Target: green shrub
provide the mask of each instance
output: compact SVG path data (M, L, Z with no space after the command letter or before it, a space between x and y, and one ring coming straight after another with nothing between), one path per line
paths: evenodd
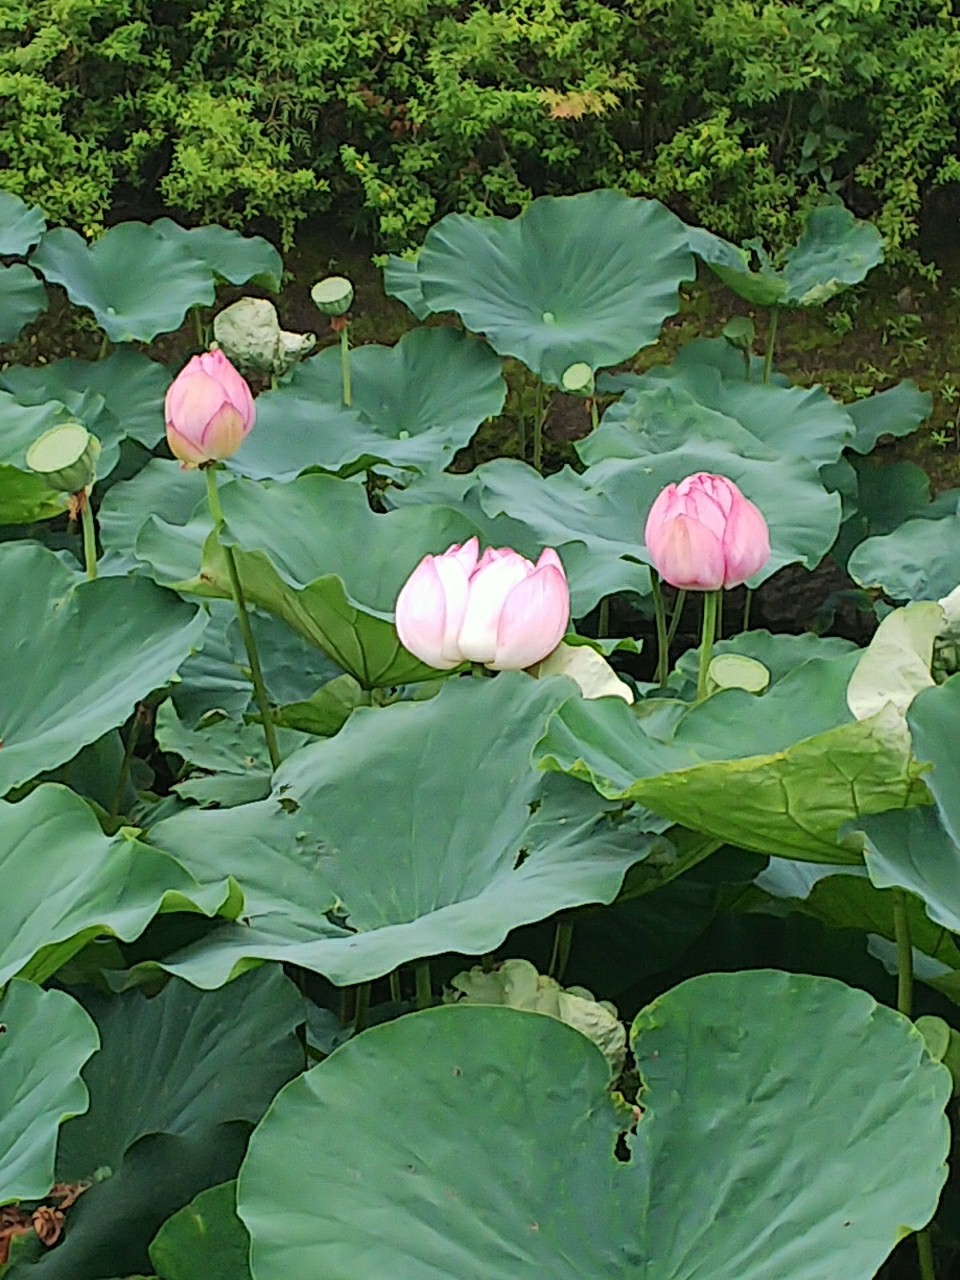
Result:
M52 218L97 226L120 198L153 193L192 216L240 225L269 215L288 239L300 218L330 208L392 249L417 240L431 222L448 210L513 212L534 194L612 185L658 198L734 238L758 233L777 245L794 232L798 212L830 191L875 218L901 258L912 249L923 199L934 186L960 178L957 127L960 111L960 20L948 4L930 0L472 0L218 0L197 6L175 0L0 0L0 156L4 186L40 203Z

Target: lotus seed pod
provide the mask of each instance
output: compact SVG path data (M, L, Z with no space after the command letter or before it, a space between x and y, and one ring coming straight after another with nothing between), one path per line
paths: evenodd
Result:
M594 395L595 385L594 375L589 365L581 361L568 367L564 372L561 379L562 390L570 394L586 397Z
M100 441L78 422L70 422L51 428L40 436L27 450L26 463L31 470L43 478L50 487L59 491L72 494L88 489L96 479L96 464L101 452Z
M346 314L352 305L354 297L354 290L350 281L343 276L330 276L316 283L311 290L311 298L319 310L327 316L336 317Z

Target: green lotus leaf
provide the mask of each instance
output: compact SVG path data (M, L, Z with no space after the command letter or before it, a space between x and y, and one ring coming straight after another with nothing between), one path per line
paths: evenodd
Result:
M837 542L830 552L840 565L847 563L854 549L867 538L890 534L911 519L937 520L957 513L960 490L947 490L931 501L930 480L926 473L914 463L903 461L881 461L873 456L855 460L856 498L853 512L845 516Z
M901 437L911 434L930 416L934 397L928 392L921 392L914 382L905 379L892 388L855 401L845 406L856 427L856 435L848 446L860 455L869 454L875 447L880 437L886 435Z
M307 1275L342 1280L378 1273L396 1280L695 1280L822 1280L824 1275L869 1280L905 1233L925 1225L934 1212L945 1177L949 1132L943 1112L952 1089L948 1071L928 1056L921 1035L908 1020L859 991L831 979L768 970L698 976L661 996L635 1019L631 1039L642 1083L642 1117L631 1134L632 1115L607 1090L607 1067L599 1051L555 1018L506 1008L446 1007L403 1018L358 1036L281 1092L254 1134L238 1181L238 1210L252 1237L251 1264L256 1280L296 1280ZM862 1062L876 1063L867 1095L862 1088ZM837 1143L838 1117L857 1117Z
M938 519L910 519L888 534L870 537L858 545L849 557L847 568L851 577L863 586L882 589L891 599L912 601L938 599L948 594L957 584L960 577L960 515L951 513Z
M851 722L845 691L859 651L838 657L811 660L796 668L759 697L741 690L721 691L693 708L678 702L644 703L635 710L614 698L593 702L570 699L553 718L535 752L542 766L590 781L606 798L638 801L668 819L749 850L826 863L859 863L862 838L842 836L841 827L863 815L929 801L902 717L891 707L864 721ZM733 793L738 797L735 807L723 801Z
M0 372L0 386L11 392L21 405L42 405L49 401L59 401L74 409L74 414L102 443L106 452L111 442L100 421L89 419L74 408L85 398L100 397L111 418L117 441L129 437L152 449L164 435L163 401L171 380L169 368L131 348L123 347L102 361L67 359L40 366L12 366ZM102 461L98 473L101 480L108 472Z
M98 524L104 554L98 569L101 574L125 574L133 570L146 571L147 566L137 558L135 550L138 533L152 517L172 526L184 526L199 506L206 502L206 486L204 477L198 469L183 470L177 462L154 458L132 478L112 486L105 495L98 512Z
M383 269L383 280L384 290L387 295L398 299L409 309L418 320L423 321L431 314L431 309L423 296L420 284L416 259L411 260L390 254Z
M408 333L393 347L366 344L350 353L354 401L350 409L342 405L342 380L339 348L331 347L300 363L279 388L257 399L257 426L230 463L232 469L254 478L289 479L314 466L347 475L383 464L425 472L444 470L485 419L499 414L507 392L499 360L484 342L447 328L419 328Z
M780 305L785 298L788 286L781 273L773 268L767 256L757 245L751 244L750 249L735 246L703 228L688 228L688 244L691 251L712 270L714 274L738 296L755 305L766 307ZM760 266L755 270L751 265L751 249L757 249Z
M277 1090L304 1068L304 1054L295 1029L303 1020L303 998L276 967L264 967L217 992L202 992L175 980L149 1000L140 991L109 997L83 993L83 1000L99 1029L102 1047L83 1072L91 1100L88 1113L62 1126L55 1171L59 1181L74 1182L100 1175L71 1211L69 1229L63 1241L45 1257L37 1274L47 1280L97 1280L106 1274L149 1271L148 1247L163 1222L200 1192L235 1176L249 1127L259 1119Z
M4 618L5 657L0 684L0 794L71 758L78 750L124 722L139 699L170 681L189 653L199 645L207 619L202 613L144 580L113 578L86 582L57 555L33 543L10 543L0 546L0 616Z
M338 985L370 980L414 959L449 951L478 955L496 948L512 928L587 902L609 902L615 897L628 867L646 858L656 840L645 831L643 814L616 824L606 815L610 807L581 784L548 785L529 760L549 716L575 689L566 679L533 680L521 673L505 673L490 681L453 680L429 701L357 710L336 738L306 747L285 761L275 776L272 799L219 812L186 811L154 826L149 838L204 881L230 873L243 889L245 924L225 927L164 961L164 967L202 986L217 986L254 959L283 959L324 974ZM377 779L358 805L357 778Z
M222 536L234 545L241 581L248 602L280 618L368 689L434 678L437 673L403 650L393 624L393 608L401 587L422 557L469 538L476 530L464 517L448 509L420 507L378 515L371 510L362 485L313 473L285 485L236 480L221 486L221 500L226 523ZM180 529L153 518L140 531L135 552L163 582L177 582L178 589L209 597L231 598L230 580L221 547L210 534L210 518L202 512Z
M32 983L14 979L0 998L0 1025L4 1026L0 1043L0 1205L19 1200L42 1199L54 1184L54 1163L58 1132L61 1122L86 1110L89 1095L80 1075L82 1066L98 1048L99 1041L95 1025L80 1005L63 991L44 991Z
M46 222L39 208L29 206L21 199L8 191L0 191L0 256L23 256L38 242L46 227Z
M698 433L720 440L727 439L734 449L745 430L751 443L758 440L784 458L804 459L818 468L837 461L850 443L855 429L847 410L818 387L806 388L744 381L742 368L733 376L726 376L709 360L701 360L701 343L693 343L682 350L672 365L658 366L632 383L623 398L607 410L599 428L575 446L586 465L611 457L641 457L678 446L687 434Z
M873 268L881 264L884 256L884 243L882 235L871 223L858 219L844 206L837 204L814 209L808 214L799 242L786 254L783 273L787 286L784 305L806 306L821 305L847 288L862 281Z
M687 228L657 201L628 197L612 191L595 191L573 196L537 198L513 219L449 214L430 229L415 263L423 301L433 312L454 311L469 330L484 335L497 354L517 357L545 381L559 387L564 371L573 363L587 363L592 370L626 360L657 339L664 319L677 310L680 282L694 278L694 265L687 248Z
M741 249L702 229L687 229L690 248L737 295L758 306L808 306L821 305L840 292L864 279L869 272L883 261L883 238L871 223L856 219L850 211L838 204L814 209L809 212L799 241L785 256L783 270L775 269L757 241L749 242ZM749 251L756 252L760 265L759 270L751 269Z
M204 1190L188 1205L178 1211L164 1224L150 1246L149 1256L160 1280L250 1280L248 1260L250 1241L245 1228L236 1213L236 1182L232 1181Z
M925 780L936 802L934 807L916 811L883 813L860 823L868 838L866 861L871 878L878 887L900 886L921 897L931 919L954 932L960 932L960 769L956 748L956 727L960 713L960 677L954 676L938 687L926 689L915 697L906 714L918 758L933 765Z
M238 906L226 876L212 877L203 888L171 858L138 842L128 829L112 837L104 836L91 808L74 793L59 785L43 784L15 806L0 800L0 872L6 882L17 885L17 893L4 895L0 908L0 985L19 973L39 982L45 981L92 938L106 934L129 942L138 937L158 912L177 910L211 914Z
M150 225L151 231L205 264L218 279L233 285L252 283L274 293L280 292L283 270L283 262L280 254L270 242L259 236L246 236L239 232L219 225L209 225L187 229L168 218L159 218Z
M0 267L0 343L12 343L25 326L30 323L47 308L48 300L45 288L32 270L23 263Z
M161 750L179 755L185 763L187 776L172 788L178 795L202 805L214 805L225 808L266 798L270 793L273 771L261 724L245 724L225 717L199 730L190 730L181 723L171 702L165 702L158 710L156 724L157 743ZM285 758L309 740L306 734L287 728L278 728L276 735L281 757Z
M160 230L139 221L127 221L112 227L90 246L77 232L62 227L47 232L29 260L48 282L63 286L72 302L90 310L111 342L151 341L159 334L178 330L190 308L211 304L215 298L213 274L209 265L195 256L182 242L165 237Z
M0 462L0 526L28 524L62 514L67 508L69 498L65 495L51 490L41 477L24 471L14 465Z

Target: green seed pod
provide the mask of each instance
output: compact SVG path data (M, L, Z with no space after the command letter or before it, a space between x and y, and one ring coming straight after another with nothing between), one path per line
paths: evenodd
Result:
M318 281L311 289L311 298L319 310L324 314L331 317L342 316L348 312L354 300L354 289L349 280L341 276L331 276Z
M71 494L85 490L94 483L96 476L96 464L101 452L100 442L79 422L70 422L52 428L41 435L28 449L26 455L27 466L46 481L51 488Z
M593 395L595 387L593 372L588 364L580 362L568 367L564 372L561 379L562 390L570 394L587 397Z

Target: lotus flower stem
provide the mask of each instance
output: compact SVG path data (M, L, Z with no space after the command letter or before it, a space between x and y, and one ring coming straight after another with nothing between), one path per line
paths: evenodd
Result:
M911 1018L913 1006L913 952L906 893L903 889L894 888L892 901L897 955L897 1010L905 1016ZM921 1280L936 1280L935 1263L929 1229L924 1228L916 1232L916 1240Z
M96 537L92 512L89 497L84 491L77 495L80 510L83 544L84 559L87 581L96 580L97 574Z
M389 973L389 988L390 998L393 1003L399 1004L402 1000L402 993L399 970L395 969Z
M533 466L538 472L542 472L542 430L545 413L544 400L544 385L538 378L537 383L534 409L533 428Z
M352 1030L354 1035L359 1034L366 1028L369 1014L371 990L371 983L367 981L359 984L356 989L354 1013Z
M433 1006L433 993L429 960L416 961L415 967L415 1002L417 1010L423 1010Z
M281 762L269 700L267 695L258 654L232 545L225 544L220 536L223 523L223 515L217 490L216 467L207 466L203 468L206 479L208 500L214 523L214 529L226 562L234 603L250 669L255 698L259 709L268 752L273 770L277 771Z
M745 590L745 597L742 622L741 630L745 632L749 630L752 601L753 599L753 590L748 586Z
M719 609L720 591L704 592L703 605L703 615L696 702L702 702L707 695L707 679L711 659Z
M656 676L658 685L662 687L666 685L669 671L669 642L664 601L658 574L652 572L651 578L653 594L658 650Z
M98 360L103 360L110 354L111 348L110 338L104 333L100 346L98 356Z
M772 306L767 333L763 373L763 380L765 384L769 382L772 371L779 314L778 306Z
M562 982L569 959L572 943L574 923L572 918L562 918L557 920L553 949L548 969L548 975L558 982Z
M342 373L342 398L344 406L348 407L352 406L352 394L350 360L349 337L348 326L345 322L340 330L341 369Z
M679 626L687 596L687 592L683 589L679 589L675 599L674 609L667 635L667 644L668 652L673 643Z
M133 756L140 734L140 730L145 718L145 708L143 703L138 703L128 732L123 756L118 774L118 779L109 815L111 822L116 821L119 815L125 789L132 765Z
M201 351L205 350L207 346L205 328L200 308L195 306L192 310L196 342Z
M599 603L597 629L599 639L609 635L610 621L610 606L609 597L604 596Z
M722 592L718 594L717 614L714 638L715 641L722 639L723 633L724 596Z
M912 1016L913 994L913 965L912 944L905 891L896 887L892 892L894 927L897 951L897 1010L907 1017Z
M592 430L596 430L599 426L599 414L596 396L590 397L590 409Z

